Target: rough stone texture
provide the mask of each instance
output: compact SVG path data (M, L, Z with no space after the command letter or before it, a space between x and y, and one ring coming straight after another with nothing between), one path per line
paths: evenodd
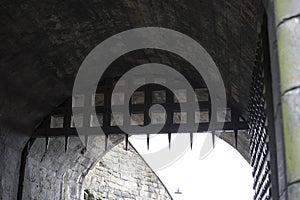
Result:
M6 200L7 199L16 199L16 195L18 190L19 174L20 163L22 148L25 144L27 138L10 130L2 128L0 128L0 185L0 199Z
M276 13L277 20L276 18L277 24L277 25L281 23L285 20L294 16L296 16L300 14L300 2L297 0L276 0Z
M282 98L283 114L285 139L286 153L286 160L288 172L288 182L291 183L300 180L300 160L299 156L300 148L300 100L300 89L295 89L285 94Z
M220 70L230 95L231 84L238 87L240 102L240 109L246 112L252 68L255 55L258 28L262 18L262 7L259 0L253 1L244 0L214 1L199 0L187 1L162 1L158 0L136 1L117 0L112 2L108 0L102 1L95 1L89 0L84 2L76 0L71 2L56 1L49 2L36 1L24 2L6 1L2 2L0 39L1 43L1 96L7 96L1 100L2 120L5 126L17 127L10 125L13 121L19 126L35 128L47 114L55 107L70 97L74 78L79 67L84 58L95 46L108 37L116 33L132 28L146 26L157 26L169 28L185 33L198 41L210 53ZM14 115L17 110L19 115Z
M49 150L45 152L45 139L37 139L32 147L29 155L27 161L25 176L23 195L23 199L34 199L45 200L49 199L58 200L62 199L67 200L76 200L83 197L83 183L89 170L95 166L104 155L103 162L105 161L108 170L113 168L113 165L118 164L114 167L119 167L126 170L129 173L125 174L130 181L132 181L131 176L125 166L131 165L120 158L118 161L111 159L110 161L110 157L116 157L120 156L124 159L132 158L129 160L141 164L138 164L132 173L135 173L141 169L148 169L149 174L151 170L147 168L140 157L131 148L129 152L125 152L118 148L111 152L109 150L124 138L120 135L114 135L109 138L110 140L107 155L104 149L104 138L99 136L95 138L89 137L88 148L86 152L82 155L83 146L79 138L74 137L70 138L68 151L64 153L64 138L54 138L50 139ZM238 148L242 148L244 149L239 151L248 162L250 157L243 150L249 151L246 147L247 145L242 137L239 137ZM227 134L222 133L223 137L220 137L235 147L234 135ZM12 187L6 190L7 191L17 192ZM139 193L147 196L146 191ZM112 173L118 172L122 171L116 169ZM10 183L14 187L18 183ZM134 190L134 184L129 186ZM6 180L5 185L11 181ZM142 176L145 176L140 173L136 173ZM9 199L14 199L12 195ZM116 186L117 184L112 184L112 186ZM151 174L153 179L154 175L155 174ZM248 137L245 135L246 141ZM143 181L141 181L141 185L143 185ZM118 188L122 188L119 184ZM124 164L124 168L121 166ZM19 170L17 168L13 170ZM116 181L117 177L114 178Z
M83 198L82 184L86 175L89 170L105 153L104 144L104 137L100 136L95 137L89 137L87 150L83 153L84 148L81 141L76 137L70 138L68 151L64 153L64 138L57 138L50 140L49 149L45 154L45 141L42 139L37 139L32 148L28 157L27 162L25 176L23 196L24 199L36 199L43 200L41 199L49 200L47 199L60 200L62 199L67 200L77 200ZM110 141L108 145L108 150L112 148L115 145L122 141L123 137L116 135L109 137Z
M279 25L277 26L278 46L278 53L280 73L282 97L282 110L284 134L285 155L287 178L287 187L288 199L299 199L300 189L299 185L300 177L299 169L300 165L299 149L300 139L300 119L299 112L300 104L299 100L300 92L299 90L300 84L299 80L300 76L300 65L299 52L300 42L299 38L300 30L300 21L299 16L300 12L299 5L299 1L289 0L283 1L277 0L275 6L275 15Z
M300 183L297 183L292 185L288 188L289 200L299 200L300 198L300 192L299 187L300 189Z
M281 75L281 84L282 92L284 92L295 87L300 87L300 59L299 61L300 53L299 49L300 43L300 37L299 39L300 31L300 16L287 21L280 26L277 31L278 37L278 50L280 55L279 60Z
M129 145L128 151L124 150L124 144L120 143L103 156L93 169L88 173L83 185L84 188L94 195L95 199L99 198L102 199L118 199L155 200L153 199L162 200L167 200L172 199L170 195L158 177L145 162L131 145Z
M92 0L83 1L77 0L64 2L56 0L52 1L21 1L5 0L1 3L0 12L0 96L6 98L0 98L0 118L1 136L0 159L6 161L6 165L0 165L1 174L0 189L3 199L16 199L20 154L29 137L48 114L56 107L71 98L71 94L74 78L79 67L84 58L95 46L108 37L116 33L132 28L146 26L156 26L170 28L184 33L198 41L210 54L219 68L224 80L228 95L234 90L235 101L231 105L246 116L252 68L255 55L257 36L262 18L262 7L259 0L235 0L219 1L197 0L186 1L182 0L172 1L151 0L139 1L117 0L113 1L107 0L102 1ZM28 161L35 163L35 169L43 175L37 176L37 180L26 182L25 197L29 194L38 195L38 189L46 196L39 195L36 199L41 199L53 194L57 195L61 188L55 181L50 181L49 186L35 188L41 179L68 179L66 173L71 174L70 182L77 182L79 175L84 172L89 164L81 167L82 162L93 163L102 150L94 155L88 151L85 158L79 155L82 147L75 147L65 154L62 147L54 145L64 143L58 139L52 145L59 148L50 150L44 157L42 161L43 141L37 141ZM156 60L155 56L146 56L144 60ZM66 189L67 193L77 193L75 189ZM29 136L14 136L17 133ZM33 150L39 146L40 151ZM26 170L31 173L36 170ZM236 99L236 90L239 95Z

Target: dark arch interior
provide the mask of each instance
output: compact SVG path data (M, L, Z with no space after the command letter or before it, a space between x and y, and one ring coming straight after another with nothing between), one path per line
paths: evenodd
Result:
M257 43L263 18L263 7L259 0L245 0L237 1L233 0L219 1L197 0L186 1L182 0L172 1L149 0L145 1L110 0L98 1L91 0L85 1L78 0L63 2L56 0L52 1L32 1L28 2L4 1L0 9L1 22L0 37L1 44L0 91L1 96L0 101L1 106L0 111L1 139L0 157L4 160L12 157L19 162L10 162L0 166L0 171L7 171L7 175L2 173L1 178L13 185L18 185L21 153L31 134L51 111L71 97L72 87L77 71L86 55L98 44L110 36L132 28L150 26L170 28L188 35L200 43L212 57L217 65L224 79L227 94L232 98L232 103L243 117L247 119L247 106ZM54 173L61 178L67 170L74 171L74 180L78 179L97 159L103 150L95 144L101 150L94 150L83 155L80 153L82 149L78 139L72 137L73 142L68 153L63 154L63 138L56 138L50 142L50 151L41 157L43 141L36 141L30 155L40 162L37 167L47 170L42 175ZM180 60L171 56L145 50L137 52L136 56L140 58L140 62L168 60L180 69L185 70ZM11 199L17 192L17 188L11 187L6 188L0 187L0 194L7 195L2 198ZM240 152L245 156L249 150L247 135L242 140ZM126 62L130 65L135 65L134 61L122 57L119 62ZM49 184L54 187L62 178ZM65 160L64 164L56 161ZM30 191L30 187L23 190ZM83 168L82 162L86 162Z

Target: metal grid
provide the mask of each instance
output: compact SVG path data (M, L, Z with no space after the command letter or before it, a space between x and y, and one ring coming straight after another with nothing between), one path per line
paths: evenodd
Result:
M217 123L224 123L223 129L219 130L212 128L214 137L214 131L235 131L236 144L239 130L248 130L247 122L242 120L238 112L228 104L226 108L220 108L217 112L216 120L211 118L211 103L209 97L208 89L200 86L194 86L194 91L198 99L188 99L189 94L184 94L182 86L178 85L177 91L182 94L176 95L179 99L175 98L175 95L168 89L158 84L147 84L138 89L135 93L140 95L134 95L130 97L125 97L120 94L114 94L112 93L117 81L113 78L108 78L99 83L98 89L96 94L89 95L83 94L78 94L77 99L71 99L55 109L36 130L32 138L41 137L46 137L46 150L50 137L57 137L66 136L66 151L68 144L68 137L73 136L77 136L76 128L86 130L86 136L99 134L99 125L107 136L111 134L125 134L126 145L128 141L128 135L121 130L119 126L126 124L128 126L141 126L150 124L152 126L161 126L158 124L165 124L159 133L168 134L169 145L170 145L172 133L177 133L180 124L186 133L190 133L190 145L192 149L193 134L195 130L191 130L191 124L197 124L198 128L197 132L207 132L210 121L213 120ZM155 104L160 104L166 109L165 123L152 124L150 118L155 119L155 117L160 118L159 113L155 115L149 116L148 112L150 107ZM126 106L129 106L132 119L122 119L122 114L119 121L112 118L112 106L116 107L122 112ZM197 101L199 105L200 110L193 113L188 113L180 109L180 104L189 103L189 101ZM85 113L80 116L72 116L72 108ZM96 107L97 116L92 116L90 111ZM124 98L130 98L130 105L124 104ZM112 101L113 96L118 96L116 102ZM149 149L149 134L148 136L147 145ZM127 87L125 84L117 87ZM101 123L95 123L96 119ZM77 124L73 122L77 120Z
M266 107L264 73L264 69L262 59L262 43L259 41L257 50L255 66L253 72L252 84L251 86L249 104L249 109L248 107L249 115L248 121L250 140L250 147L251 161L250 163L253 168L253 172L254 182L253 188L255 191L254 200L266 200L271 199L271 176L270 161L269 140L269 136L267 130L267 120Z

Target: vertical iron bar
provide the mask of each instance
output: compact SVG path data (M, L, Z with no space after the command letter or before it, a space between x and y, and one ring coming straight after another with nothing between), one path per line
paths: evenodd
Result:
M86 135L84 139L84 143L86 144L84 144L86 149L88 148L88 136Z
M108 136L109 138L108 134L105 134L105 151L107 151L108 145Z
M271 178L272 190L272 199L275 200L279 200L280 197L279 192L278 176L277 159L277 151L276 138L274 121L276 120L274 118L273 103L272 80L271 73L270 64L268 36L268 34L266 16L264 20L263 31L263 61L264 71L265 77L264 75L265 84L266 108L268 124L267 125L267 130L265 130L269 133L270 157Z
M213 148L215 148L215 131L212 131L212 136Z
M22 151L21 158L19 174L18 190L17 195L17 200L22 200L23 198L23 194L24 180L25 176L26 164L27 158L31 148L32 147L35 140L35 138L30 138L28 142L26 144Z
M128 146L129 140L128 141L129 137L128 139L128 134L125 134L125 150L127 151L128 150Z
M47 137L45 139L45 153L47 153L49 147L49 143L50 139L51 138Z
M238 149L238 130L234 130L235 142L235 148Z
M68 148L69 141L69 137L67 135L65 138L65 152L67 152Z

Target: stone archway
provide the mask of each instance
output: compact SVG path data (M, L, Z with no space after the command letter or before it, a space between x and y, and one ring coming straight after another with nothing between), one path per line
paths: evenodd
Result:
M88 144L89 148L85 151L85 149L78 137L71 137L69 140L69 148L65 153L65 138L62 137L50 139L49 146L47 152L45 152L45 139L36 139L31 149L27 159L24 182L23 195L22 193L23 199L41 199L45 198L57 200L63 199L66 200L72 200L83 199L83 192L85 188L83 184L87 175L91 169L97 165L104 155L110 152L112 148L121 143L124 139L123 135L110 135L107 150L104 149L105 145L105 136L89 137ZM237 149L244 158L249 162L249 154L245 153L249 151L248 147L249 143L247 133L239 135L239 141ZM230 134L225 134L220 133L216 135L228 143L235 148L235 138L234 133Z
M50 141L49 148L45 154L45 140L37 139L32 147L29 155L28 156L27 164L25 173L23 199L42 199L46 197L49 199L80 199L82 196L82 184L87 173L90 169L106 152L104 148L104 137L98 136L89 140L88 144L92 148L89 148L85 151L81 141L76 137L70 138L70 144L67 153L64 149L64 138L56 138ZM110 138L107 151L122 141L122 136L112 136Z
M223 76L227 77L226 86L228 94L239 95L237 104L242 114L246 116L252 67L255 56L255 52L258 29L262 19L261 5L260 1L237 1L233 0L225 1L207 2L197 0L188 2L182 1L177 2L153 0L132 3L127 1L120 0L113 2L109 1L97 2L90 1L86 2L79 1L65 2L58 1L48 2L37 1L25 2L4 1L0 12L2 25L1 32L1 76L0 83L1 101L0 130L1 135L0 158L6 162L0 166L2 184L0 188L0 194L3 199L16 199L19 181L22 151L31 135L47 115L65 100L70 98L75 75L86 54L97 44L115 33L132 28L146 26L160 26L176 30L187 34L199 41L207 50L219 66ZM64 138L50 139L50 147L48 153L44 156L44 140L38 139L30 153L29 159L36 167L37 171L27 169L28 181L32 179L32 183L24 181L24 196L34 191L46 191L40 198L47 198L48 194L57 198L56 194L61 192L60 182L66 169L70 169L71 179L74 183L81 182L80 178L103 152L100 147L95 148L94 152L86 152L90 160L80 153L82 149L78 138L70 138L70 149L64 154ZM171 62L168 57L145 56L143 60L164 60ZM44 180L49 181L43 189L41 184ZM76 194L78 189L69 189ZM57 181L49 177L56 177ZM238 141L246 141L245 138Z
M83 187L86 193L94 196L94 199L115 199L119 198L130 199L144 199L171 200L172 198L169 192L160 179L132 145L130 143L127 152L124 147L124 143L119 143L104 155L94 167L89 172L84 180Z

